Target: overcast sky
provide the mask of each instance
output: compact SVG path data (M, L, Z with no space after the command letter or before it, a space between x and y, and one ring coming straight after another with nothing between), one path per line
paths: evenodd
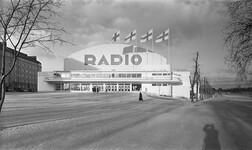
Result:
M223 88L233 86L238 86L235 82L235 76L225 63L225 58L227 51L223 45L223 35L221 31L225 24L227 17L225 13L226 9L224 0L72 0L68 0L62 10L63 18L59 20L60 24L70 33L64 37L72 42L76 45L58 46L52 47L53 55L40 50L23 50L30 55L37 55L40 62L42 63L43 71L63 70L63 59L69 55L85 48L101 44L107 44L112 42L111 38L113 34L119 30L121 31L121 41L133 30L137 29L138 38L153 28L154 30L154 38L169 28L170 32L172 55L172 66L173 70L188 71L193 71L194 64L193 60L198 50L199 56L200 70L203 76L207 77L213 87L218 88ZM154 51L162 55L167 56L167 42L154 45ZM138 46L147 47L152 43L147 43ZM117 43L124 43L122 41ZM134 42L129 44L136 44Z

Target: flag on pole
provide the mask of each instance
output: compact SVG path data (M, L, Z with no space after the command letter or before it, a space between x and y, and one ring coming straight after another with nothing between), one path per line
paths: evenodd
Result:
M119 40L120 40L120 31L116 32L112 37L112 41L115 42Z
M147 42L147 41L152 39L153 37L153 29L151 29L151 30L147 32L147 33L142 36L141 37L140 42L142 43Z
M126 38L125 36L125 43L127 43L131 41L136 39L136 29L130 33Z
M158 36L155 42L157 43L162 42L165 40L168 40L169 36L169 29L167 29L167 30Z

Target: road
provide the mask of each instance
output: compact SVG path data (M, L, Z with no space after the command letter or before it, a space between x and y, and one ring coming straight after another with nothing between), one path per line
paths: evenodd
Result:
M138 93L49 93L27 94L21 94L13 94L7 95L0 121L1 121L0 149L95 149L160 149L183 150L206 150L211 149L224 150L241 149L247 150L252 149L252 123L251 119L252 109L252 100L246 97L222 96L197 103L190 103L189 101L161 99L147 96L143 94L144 102L138 102Z
M217 97L215 101L208 101L207 104L214 113L215 111L215 116L219 123L223 129L223 131L221 131L227 133L228 142L232 142L237 149L246 150L251 150L252 148L252 98L245 97L241 96L231 96L227 95L218 98ZM225 143L228 144L230 143Z

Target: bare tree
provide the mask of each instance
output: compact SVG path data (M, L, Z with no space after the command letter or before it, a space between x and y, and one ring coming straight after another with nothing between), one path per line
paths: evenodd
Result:
M193 75L193 77L190 77L191 90L190 95L192 104L194 101L194 91L195 83L199 82L198 81L198 74L199 76L198 70L199 66L198 61L199 54L197 51L196 58L193 58L194 62L195 62L195 66L193 67L195 67ZM198 95L196 95L196 100L198 100Z
M200 69L199 67L197 72L196 79L196 102L200 101L199 100L198 97L199 99L200 91L199 92L200 85ZM199 65L198 64L198 66L199 66Z
M61 27L59 25L56 18L61 16L61 14L58 10L63 4L63 0L0 0L1 5L0 8L0 31L2 46L1 64L1 68L0 73L1 73L0 92L0 114L5 98L5 81L6 77L10 74L14 67L18 56L20 52L23 48L32 47L39 47L46 50L51 52L47 43L55 44L56 43L69 43L61 37L66 31ZM6 42L10 43L10 46L13 47L14 51L12 62L10 68L7 69L5 63L6 52L7 46Z
M229 2L227 4L228 9L227 11L229 18L227 23L223 31L225 35L224 42L225 40L225 45L228 49L229 53L227 57L226 56L226 61L229 65L232 68L236 71L238 79L247 81L249 72L249 67L251 66L252 58L252 1L250 0L237 0L239 1L235 1Z

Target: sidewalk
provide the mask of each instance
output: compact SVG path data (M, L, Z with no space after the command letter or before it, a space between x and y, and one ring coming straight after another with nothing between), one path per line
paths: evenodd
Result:
M145 147L151 147L152 145L156 145L160 144L159 147L152 147L156 149L187 150L206 150L211 147L212 146L217 150L221 150L217 148L220 146L222 150L233 150L236 146L230 143L230 138L217 118L215 114L208 105L204 104L204 100L197 103L185 103L183 106L168 113L165 113L156 117L149 121L149 125L144 128L140 129L136 129L142 133L146 133L144 141L148 141L149 145ZM212 125L212 127L209 132L205 129ZM133 134L132 136L138 136ZM211 139L208 138L210 135ZM211 146L209 147L209 142Z
M189 101L189 99L183 98L174 98L169 96L154 94L146 92L141 92L143 93L147 96L149 97L161 99L170 100L178 100Z

